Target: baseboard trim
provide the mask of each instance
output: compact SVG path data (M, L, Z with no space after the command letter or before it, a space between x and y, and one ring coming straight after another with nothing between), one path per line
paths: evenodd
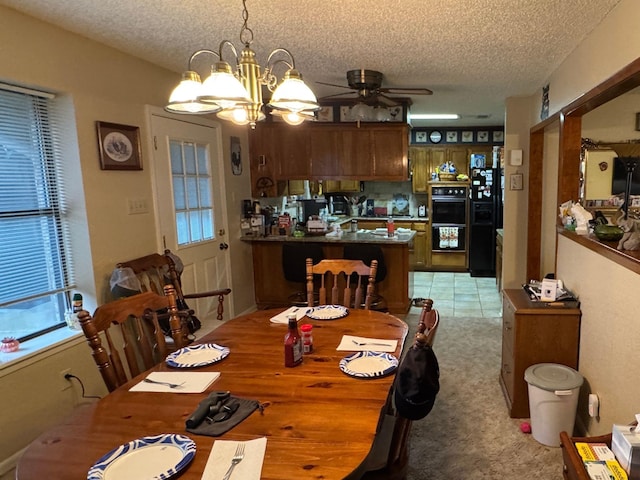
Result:
M10 472L16 468L18 460L22 455L26 449L25 447L24 449L20 450L4 460L0 461L0 476L4 475Z

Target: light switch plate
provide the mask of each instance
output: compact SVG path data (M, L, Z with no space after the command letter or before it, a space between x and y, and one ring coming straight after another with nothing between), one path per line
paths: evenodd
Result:
M510 165L515 166L521 166L523 162L523 152L520 148L516 150L511 150L510 153Z

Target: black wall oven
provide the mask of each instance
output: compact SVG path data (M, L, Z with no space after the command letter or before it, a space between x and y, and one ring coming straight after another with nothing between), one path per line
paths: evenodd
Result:
M432 186L431 195L432 251L466 251L467 224L468 214L468 188L465 186L446 187Z

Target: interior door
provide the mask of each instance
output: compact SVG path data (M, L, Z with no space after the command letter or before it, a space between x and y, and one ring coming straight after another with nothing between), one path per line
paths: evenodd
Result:
M214 124L205 125L192 119L184 120L173 119L157 114L152 114L151 119L154 142L154 173L159 236L163 248L168 248L183 261L182 285L184 293L198 293L231 286L228 249L226 241L227 227L224 187L220 127ZM216 321L218 297L189 300L189 305L204 324ZM232 302L226 301L225 306L225 318L233 316Z

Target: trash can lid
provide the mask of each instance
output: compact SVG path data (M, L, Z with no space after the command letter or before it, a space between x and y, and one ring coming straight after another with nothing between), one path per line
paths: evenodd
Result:
M584 381L582 375L575 370L564 365L549 363L542 363L528 367L525 372L524 377L527 383L548 391L563 390L569 390L580 387Z

